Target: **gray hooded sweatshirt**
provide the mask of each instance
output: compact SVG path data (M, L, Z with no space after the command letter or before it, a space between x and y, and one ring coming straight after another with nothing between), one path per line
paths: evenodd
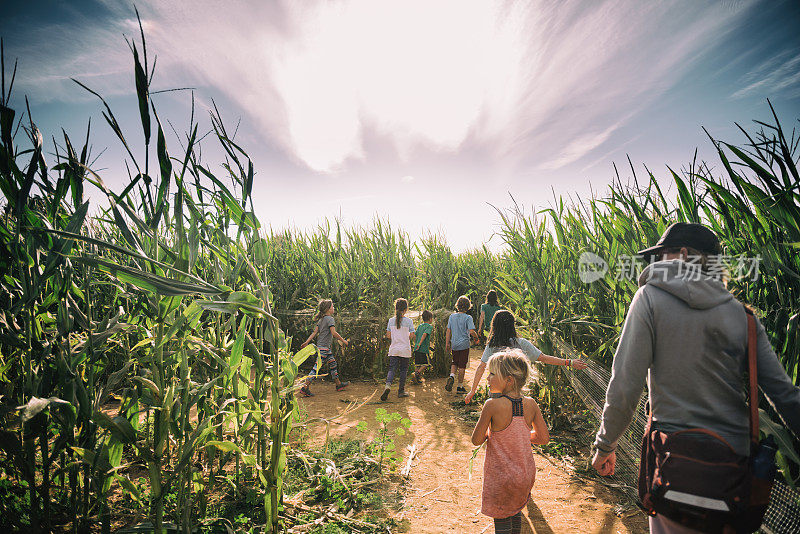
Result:
M667 433L688 428L705 428L717 432L740 454L749 455L749 420L745 393L746 383L744 374L747 364L747 319L743 307L718 279L687 275L687 264L681 260L667 260L653 263L644 269L639 279L639 288L631 302L614 359L601 422L594 446L606 453L612 452L631 421L646 381L649 393L654 425ZM763 326L757 321L757 366L758 384L790 429L800 437L800 388L794 386L784 370L770 344Z

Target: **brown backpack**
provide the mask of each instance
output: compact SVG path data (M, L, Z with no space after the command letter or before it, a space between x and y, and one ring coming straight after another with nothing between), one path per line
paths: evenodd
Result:
M651 413L642 441L638 487L640 506L650 515L660 514L687 527L710 533L737 532L753 532L759 528L769 504L773 476L764 476L760 468L758 476L754 476L753 461L762 452L758 462L762 465L764 456L774 463L769 451L759 445L756 350L756 324L751 311L746 307L748 326L748 353L751 456L743 456L736 453L727 441L709 429L691 429L668 433L653 429ZM774 467L769 471L774 474Z

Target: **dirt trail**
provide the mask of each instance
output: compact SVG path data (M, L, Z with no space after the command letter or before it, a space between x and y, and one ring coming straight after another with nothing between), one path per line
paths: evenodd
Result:
M388 400L382 403L378 398L383 389L381 384L357 382L338 394L331 383L317 381L314 386L315 397L300 399L310 417L332 417L342 412L350 400L359 402L375 393L371 400L356 410L338 419L341 424L331 424L330 437L361 439L365 437L353 427L364 419L369 425L370 432L375 433L374 410L378 405L412 420L412 425L408 434L396 440L404 462L408 456L407 445L415 442L418 453L412 464L410 479L405 483L405 504L397 519L409 519L411 533L493 533L492 520L480 514L484 452L480 452L474 463L472 480L468 480L468 462L474 448L470 441L472 426L460 419L449 403L463 397L444 391L444 379L435 378L418 385L408 384L409 398L397 399L397 380ZM536 454L537 475L531 501L524 513L522 532L541 534L581 532L602 534L647 532L647 521L643 514L629 512L622 519L613 512L619 498L602 485L577 481L571 478L568 472L546 457ZM472 350L470 367L467 371L467 383L471 378L480 356L480 351ZM322 440L325 433L325 425L313 425L309 430L313 439Z

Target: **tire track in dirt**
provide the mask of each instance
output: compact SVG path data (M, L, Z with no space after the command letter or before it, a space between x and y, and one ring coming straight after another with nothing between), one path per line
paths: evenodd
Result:
M417 455L413 462L409 480L405 484L405 506L397 515L397 520L408 519L411 533L493 533L492 520L480 514L484 452L480 452L474 462L472 479L468 479L468 463L474 448L470 441L472 426L460 419L449 403L464 397L445 392L443 378L436 378L419 385L408 384L409 398L397 399L396 381L388 401L380 402L378 398L383 389L381 383L357 382L338 393L331 383L315 382L314 397L299 400L311 417L331 418L345 410L347 401L361 402L372 394L370 401L341 417L330 428L330 438L371 439L375 434L374 411L378 406L412 420L412 425L408 433L395 439L404 463L408 456L407 445L416 444ZM523 511L523 532L541 534L582 532L602 534L647 532L647 520L643 514L635 512L619 518L613 510L621 498L600 484L572 479L568 471L546 457L536 454L537 478L527 510ZM324 440L326 425L313 425L309 430L312 440ZM473 349L471 353L471 369L467 369L467 381L471 379L481 352ZM362 420L368 421L369 432L366 436L353 428Z

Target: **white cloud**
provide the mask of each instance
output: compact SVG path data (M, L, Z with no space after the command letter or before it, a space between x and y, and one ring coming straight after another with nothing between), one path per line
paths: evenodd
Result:
M125 21L119 21L106 28L98 28L85 32L80 31L68 32L58 23L46 23L29 28L30 35L6 48L6 58L19 57L19 67L14 92L18 95L25 95L35 102L42 103L57 100L86 100L96 98L75 84L70 78L74 78L102 94L109 96L131 92L132 57L124 41L123 33L130 34L132 29ZM92 23L82 15L75 22L80 27L89 27Z
M712 4L677 2L643 3L637 0L504 2L423 1L381 2L370 0L259 3L231 0L223 8L213 0L161 2L137 2L144 21L150 54L159 56L154 87L209 85L237 103L268 144L279 147L302 165L322 173L336 173L371 160L371 136L384 137L403 161L412 161L419 150L455 155L466 146L505 166L526 165L553 170L579 160L607 142L632 116L677 83L696 59L735 26L732 21L745 11ZM26 81L28 87L44 87L43 94L64 83L65 76L75 76L108 95L131 90L131 59L119 33L139 37L135 18L128 5L107 1L105 6L117 15L118 23L100 30L84 18L69 32L48 32L57 36Z
M401 178L401 182L404 183L411 183L415 181L415 177L414 176L406 175Z
M756 69L746 75L742 81L747 84L730 96L734 99L738 99L755 94L764 94L771 96L785 91L795 96L800 95L800 53L793 56L790 52L786 52L761 65Z
M564 148L557 157L540 165L540 168L551 170L558 169L581 158L582 157L604 143L610 136L621 124L621 121L612 125L603 131L582 136L574 140Z

